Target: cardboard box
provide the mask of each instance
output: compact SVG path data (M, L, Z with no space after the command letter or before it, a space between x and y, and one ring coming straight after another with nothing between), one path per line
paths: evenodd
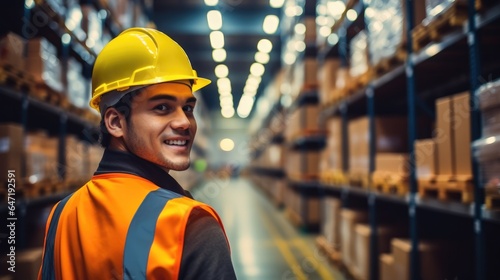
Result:
M454 150L454 170L456 175L463 176L468 176L472 177L471 150L471 125L470 116L471 112L470 103L470 96L469 91L452 96L453 111L453 126Z
M387 173L387 174L404 176L408 175L409 171L409 161L408 154L404 153L377 153L375 157L375 170L378 172Z
M356 252L355 231L356 224L361 223L368 223L368 213L364 211L345 209L341 209L341 215L340 230L341 236L341 251L343 263L349 268L355 267L356 261Z
M436 131L435 140L437 144L438 165L438 169L439 175L447 176L451 176L455 174L453 165L454 157L454 145L452 129L452 101L450 97L444 97L436 100Z
M0 64L5 65L9 65L18 70L23 71L24 69L24 52L26 43L24 39L18 35L11 32L0 38Z
M36 248L28 250L19 252L16 258L16 272L12 274L14 280L20 280L37 279L39 270L42 263L43 248Z
M436 149L436 143L434 139L425 139L421 140L415 140L415 154L416 174L417 179L428 179L438 174L437 154Z
M341 200L334 197L328 196L322 200L323 205L322 210L322 216L321 231L327 242L333 249L339 250L341 241L340 234L340 224L341 219L340 215L341 209Z
M390 254L381 254L380 257L379 268L380 280L392 280L397 279L394 275L394 257Z
M372 232L370 226L367 224L357 224L355 227L355 246L356 250L355 261L355 270L359 279L367 280L370 279L371 259L370 261L371 247L371 236ZM378 254L390 252L391 242L391 238L402 236L402 230L395 227L385 226L379 226L377 229L377 238Z
M445 267L446 256L443 255L443 246L438 242L421 241L419 245L420 263L420 270L422 279L446 279ZM410 280L410 260L411 244L409 240L396 238L391 241L392 247L392 254L394 258L394 279L406 280Z
M326 128L328 132L327 143L327 148L331 151L327 156L328 168L335 170L340 170L338 171L344 170L343 153L344 146L343 143L343 139L342 118L332 118L327 121Z
M62 65L59 59L56 47L45 38L41 37L42 38L34 38L29 40L27 46L27 53L28 53L26 61L25 68L28 73L32 74L34 79L37 84L43 84L49 87L53 90L60 93L64 90L62 74Z
M337 75L338 71L341 66L341 61L337 58L327 58L324 62L320 68L318 73L319 91L319 98L321 104L327 104L333 97L332 92L335 88L335 84L337 79Z
M301 125L302 129L307 130L319 130L319 121L320 109L318 105L310 104L308 104L303 106L299 109L301 112Z
M21 178L22 176L23 138L23 129L21 125L13 123L7 123L3 124L0 124L0 170L1 172L0 177L0 181L2 184L7 183L8 175L7 170L14 170L15 172L16 178Z

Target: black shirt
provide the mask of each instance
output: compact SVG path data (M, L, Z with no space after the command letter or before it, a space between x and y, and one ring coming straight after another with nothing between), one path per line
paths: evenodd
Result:
M180 268L179 279L236 279L236 277L232 263L229 248L227 244L226 237L217 221L211 215L202 209L197 208L192 211L189 217L186 228L182 259ZM149 180L158 186L167 190L192 198L190 194L181 187L178 182L161 168L155 164L129 153L106 149L95 175L99 175L109 173L123 173L135 175Z

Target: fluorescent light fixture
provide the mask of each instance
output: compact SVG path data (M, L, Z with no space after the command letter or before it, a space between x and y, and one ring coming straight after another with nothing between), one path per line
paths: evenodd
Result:
M324 26L328 24L328 18L324 16L317 16L316 19L316 24L320 26Z
M233 150L235 145L234 141L232 139L228 138L225 138L221 140L219 144L221 149L222 150L228 152Z
M204 0L205 4L205 5L210 6L216 6L218 4L218 0Z
M295 7L293 6L288 6L285 10L285 14L286 16L291 18L295 16Z
M219 89L219 93L220 97L229 96L233 97L232 96L232 94L231 90L224 89L224 90Z
M269 62L270 58L269 54L261 52L257 52L255 55L255 61L262 64L267 64Z
M235 104L233 104L233 99L232 95L225 95L220 97L220 103L221 107L231 107Z
M296 59L296 55L293 53L287 52L284 56L283 61L284 59L284 61L287 65L291 65L295 63Z
M329 12L335 19L339 19L345 10L346 9L346 5L342 2L344 1L329 1L327 4L327 8Z
M250 73L255 76L261 76L263 75L265 71L265 67L262 64L258 63L253 63L250 68Z
M319 15L326 15L327 11L327 9L325 5L323 4L318 4L316 8L316 13Z
M371 18L375 17L375 10L373 8L369 7L368 6L365 10L365 15L367 18Z
M301 16L303 13L303 8L297 5L295 8L295 16Z
M226 53L225 49L221 49L223 48L219 49L214 49L212 52L212 56L214 61L217 62L224 62L226 59L227 54Z
M254 98L253 96L249 96L244 94L241 98L238 106L237 111L238 115L242 118L244 118L248 117L252 109L254 102Z
M234 116L235 111L233 107L226 107L222 109L221 108L221 113L224 118L230 118Z
M246 84L259 85L262 79L260 78L262 77L250 75L249 76L247 79Z
M258 88L259 84L252 84L246 83L246 84L243 90L244 93L248 93L246 92L253 94L251 95L255 95Z
M224 47L224 36L222 32L220 31L212 31L210 34L210 42L213 49L219 49Z
M261 52L266 53L270 53L271 51L273 46L271 41L267 39L262 39L258 42L257 46L257 49Z
M207 13L207 17L208 25L211 30L217 30L221 29L222 25L222 17L221 13L217 10L212 10Z
M263 25L263 29L266 34L273 34L277 31L279 24L279 18L275 15L267 15L264 20Z
M223 78L228 76L229 71L227 66L223 64L220 64L215 67L215 75L219 78Z
M227 78L220 78L217 80L217 84L219 91L227 90L231 90L231 84L229 79Z
M270 0L270 6L273 8L282 8L282 7L284 4L285 0Z
M294 30L296 34L301 35L305 34L306 30L306 26L302 23L297 23L294 28Z
M67 33L66 33L62 35L61 40L63 44L68 45L71 41L71 36Z
M349 21L351 21L351 22L356 20L358 16L357 12L353 9L351 9L347 11L346 16Z

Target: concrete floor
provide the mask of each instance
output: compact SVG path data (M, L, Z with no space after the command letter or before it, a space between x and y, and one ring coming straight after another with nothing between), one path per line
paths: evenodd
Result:
M284 211L275 207L261 191L250 182L244 179L224 179L214 178L203 182L192 191L194 197L199 200L205 202L214 207L222 219L231 245L232 257L238 279L243 280L257 280L327 279L344 280L342 274L323 257L315 243L316 234L302 232L292 225L284 215Z

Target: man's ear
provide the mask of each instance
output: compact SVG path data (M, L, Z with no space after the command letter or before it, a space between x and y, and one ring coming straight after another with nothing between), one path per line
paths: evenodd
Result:
M114 137L119 138L123 136L126 132L126 120L124 115L119 112L116 108L112 107L111 107L106 110L106 111L104 115L104 123L109 133L110 134Z

